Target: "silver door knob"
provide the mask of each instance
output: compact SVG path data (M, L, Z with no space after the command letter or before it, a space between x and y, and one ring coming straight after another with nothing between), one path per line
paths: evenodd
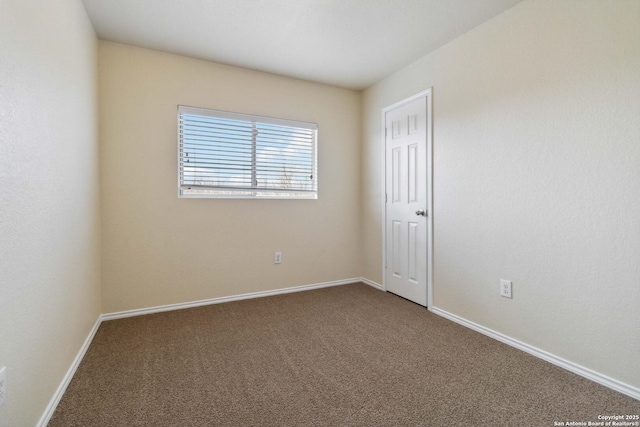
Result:
M425 216L426 218L426 211L424 210L417 210L416 213L416 215L421 216Z

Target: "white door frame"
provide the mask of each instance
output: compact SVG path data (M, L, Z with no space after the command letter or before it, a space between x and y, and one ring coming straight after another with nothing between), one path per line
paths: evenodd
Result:
M382 286L384 291L387 292L386 281L386 261L387 257L386 232L386 196L387 191L386 186L386 140L385 129L386 113L403 105L421 98L425 98L427 120L426 141L427 169L426 173L427 179L426 187L427 191L427 277L427 308L430 309L433 304L433 121L432 112L433 110L432 87L386 107L382 109L382 127L381 131L382 139L381 149L382 153L382 215L383 219L382 224Z

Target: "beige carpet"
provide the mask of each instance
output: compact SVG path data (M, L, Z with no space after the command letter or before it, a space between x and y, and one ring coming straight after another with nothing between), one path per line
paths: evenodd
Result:
M48 426L461 426L553 426L555 421L598 421L598 415L640 414L640 401L627 397L435 315L410 302L359 283L297 293L103 322Z

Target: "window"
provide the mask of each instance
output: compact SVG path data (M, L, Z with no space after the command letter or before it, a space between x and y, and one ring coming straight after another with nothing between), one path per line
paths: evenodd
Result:
M178 106L178 151L179 197L250 198L286 198L317 199L317 124L182 106Z

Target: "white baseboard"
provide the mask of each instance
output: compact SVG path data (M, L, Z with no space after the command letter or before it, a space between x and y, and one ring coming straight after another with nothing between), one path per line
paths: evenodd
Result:
M38 427L46 427L54 413L69 384L82 360L92 341L102 321L101 315L99 316L89 334L75 358L71 366L65 375L62 381L40 419L36 425Z
M433 313L448 319L499 341L523 351L569 371L616 391L629 396L640 401L640 389L594 371L590 369L569 361L557 356L485 327L453 314L432 306L429 310Z
M364 280L359 277L349 279L285 288L267 291L248 293L230 296L207 299L183 303L172 304L146 308L109 313L102 315L102 320L111 320L142 315L189 308L241 300L265 297L277 295L310 290L360 282Z
M359 280L364 283L377 289L382 291L384 290L382 285L376 282L370 280L363 277L360 277Z

